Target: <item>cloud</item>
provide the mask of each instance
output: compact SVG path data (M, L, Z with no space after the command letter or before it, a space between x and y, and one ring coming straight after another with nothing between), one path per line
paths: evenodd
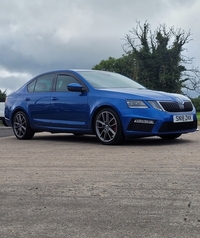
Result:
M50 70L66 68L91 68L102 60L106 59L110 56L117 58L121 56L123 52L121 45L124 43L123 38L132 28L136 26L136 20L143 23L147 20L150 24L153 30L157 28L159 24L164 24L191 31L194 40L187 45L188 51L185 52L188 56L195 57L195 63L199 64L200 56L200 52L198 49L200 38L200 30L196 24L200 18L198 10L200 6L199 0L156 0L152 1L146 0L141 1L137 0L115 1L117 0L103 0L99 1L89 0L37 0L33 1L29 0L10 0L0 2L0 50L1 54L0 61L0 88L8 88L15 90L13 84L17 88L23 82L33 75ZM10 76L5 78L2 73L2 70L10 73ZM8 83L13 81L14 84Z
M0 85L4 85L1 88L2 91L6 90L6 93L9 93L16 90L18 87L23 85L25 81L26 81L32 77L33 76L27 73L11 72L10 72L4 69L1 69L0 72ZM18 83L15 83L16 82Z

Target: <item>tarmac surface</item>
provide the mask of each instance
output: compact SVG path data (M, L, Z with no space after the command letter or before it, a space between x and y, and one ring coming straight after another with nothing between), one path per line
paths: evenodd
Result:
M13 132L12 128L8 127L7 127L0 125L0 137L5 137L14 135Z
M17 140L14 136L2 137L0 139L0 238L62 238L67 237L72 238L135 238L144 237L153 238L157 237L168 238L192 238L200 237L200 131L189 134L183 135L178 139L171 141L165 141L155 137L126 141L122 146L103 146L92 136L77 136L62 134L37 133L32 140L23 141ZM0 134L5 133L6 129L0 129Z

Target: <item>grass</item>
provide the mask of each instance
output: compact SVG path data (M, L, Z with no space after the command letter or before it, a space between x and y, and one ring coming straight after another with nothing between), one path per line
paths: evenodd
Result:
M0 121L0 127L3 127L3 124L1 120Z
M198 125L199 124L200 126L200 112L197 112Z

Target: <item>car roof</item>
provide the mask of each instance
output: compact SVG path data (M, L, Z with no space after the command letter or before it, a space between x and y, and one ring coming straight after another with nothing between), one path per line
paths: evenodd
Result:
M72 72L89 71L98 71L98 70L84 69L60 69L58 70L48 71L41 74L52 73L67 72L73 71Z

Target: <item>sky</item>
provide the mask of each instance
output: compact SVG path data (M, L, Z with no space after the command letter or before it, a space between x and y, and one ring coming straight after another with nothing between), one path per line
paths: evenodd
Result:
M154 31L160 24L164 24L168 27L176 27L191 33L191 40L185 47L184 55L193 59L193 67L199 67L200 63L200 26L199 28L200 16L199 12L200 6L200 0L33 0L0 0L0 90L6 90L7 94L17 89L31 78L41 73L58 69L90 69L102 60L106 60L110 57L118 58L122 56L123 52L122 45L125 43L124 38L132 29L136 27L138 21L143 24L147 21L150 25L151 30Z

